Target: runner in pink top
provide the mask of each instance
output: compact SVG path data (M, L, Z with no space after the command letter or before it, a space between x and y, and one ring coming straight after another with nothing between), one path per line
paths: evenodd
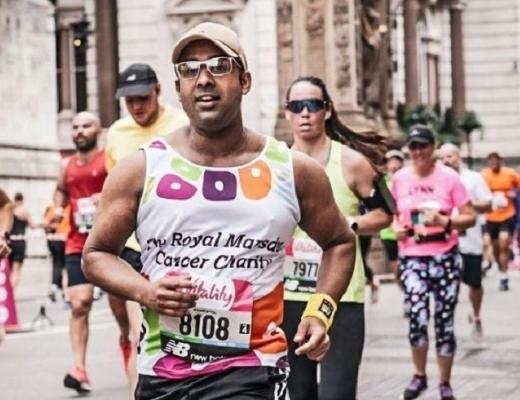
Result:
M441 226L430 226L425 224L425 214L430 210L436 211L445 216L450 216L453 210L469 203L470 199L466 190L455 171L437 162L432 173L425 177L417 175L413 166L405 167L394 175L392 182L392 193L395 198L399 198L397 220L403 226L409 229L410 235L399 242L399 254L405 256L431 256L444 253L457 245L458 235L455 230L446 230Z
M457 250L458 234L453 230L464 230L474 225L476 217L470 202L470 198L458 175L452 170L436 162L434 157L435 143L433 133L425 126L416 126L411 129L408 138L407 145L410 151L411 165L397 172L393 177L391 190L396 202L397 214L392 226L399 244L400 278L405 296L405 309L409 316L409 339L411 346L415 372L403 395L404 400L416 399L427 387L426 366L428 347L429 299L432 294L435 302L435 329L437 358L440 382L439 389L441 400L455 400L450 383L451 371L456 345L454 330L454 313L457 302L461 275L460 257Z

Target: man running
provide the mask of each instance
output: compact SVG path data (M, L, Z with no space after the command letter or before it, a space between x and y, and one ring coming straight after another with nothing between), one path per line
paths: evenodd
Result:
M68 278L68 293L71 305L71 316L69 329L74 366L64 379L65 387L73 389L80 393L86 393L91 391L90 384L86 369L86 352L89 333L89 325L88 321L93 299L93 286L82 272L82 251L89 232L92 227L100 193L107 175L104 151L98 149L98 138L101 131L100 121L97 116L89 112L80 112L72 120L72 136L77 152L64 162L58 180L56 198L57 205L63 207L69 203L70 230L65 244L65 266ZM128 337L128 328L120 327L122 335Z
M514 204L516 193L516 189L520 188L520 176L514 169L503 166L503 159L498 153L494 152L487 155L488 167L483 169L481 173L490 189L493 194L492 205L493 210L486 214L486 234L490 237L494 257L499 266L500 273L499 290L504 291L509 290L508 267L510 259L510 251L515 222L514 224L515 210Z
M485 222L484 215L479 215L474 226L459 234L459 247L463 262L462 281L469 286L469 299L472 306L473 313L470 317L470 320L473 324L473 336L477 339L482 339L482 326L480 312L483 298L482 275L482 262L483 246L482 233ZM473 207L477 213L482 214L491 210L491 203L492 195L486 183L480 174L463 167L459 148L451 143L446 143L439 150L439 155L443 163L458 172L460 177L470 196Z
M154 70L148 64L132 64L120 73L116 98L123 98L127 109L130 115L114 122L110 127L107 134L106 155L106 164L108 172L123 158L136 151L139 147L156 136L165 136L181 126L187 125L189 121L183 111L168 105L159 103L161 87ZM125 362L125 368L128 375L130 392L134 391L137 380L136 364L136 352L142 315L139 304L135 302L127 302L123 299L109 294L109 300L114 314L120 323L130 327L130 337L120 337L120 346ZM140 273L142 267L140 249L133 234L125 245L120 257Z
M327 334L338 301L349 283L354 261L354 236L335 204L327 177L319 165L303 154L292 154L285 144L247 129L242 125L241 102L252 86L244 52L235 33L223 25L204 22L188 32L177 42L172 57L177 77L176 90L191 124L165 137L156 139L116 166L111 172L104 187L96 222L84 251L86 276L114 294L139 302L145 309L139 353L139 378L135 399L284 399L287 370L287 342L281 328L283 309L283 269L284 247L298 224L324 249L315 295L311 296L294 340L301 344L296 353L321 361L330 344ZM143 268L141 276L117 257L134 229L142 251Z

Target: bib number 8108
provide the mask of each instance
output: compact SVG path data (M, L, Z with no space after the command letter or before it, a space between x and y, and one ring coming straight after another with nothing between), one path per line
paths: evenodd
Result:
M208 339L212 339L216 337L219 340L227 340L229 336L229 327L230 323L228 318L223 317L217 318L211 315L204 315L196 314L194 315L188 314L181 318L179 328L181 335L191 335Z

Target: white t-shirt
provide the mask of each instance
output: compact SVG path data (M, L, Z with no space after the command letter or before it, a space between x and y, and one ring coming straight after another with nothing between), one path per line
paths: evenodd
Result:
M493 195L481 174L478 173L465 168L461 168L460 177L470 196L472 201L491 201ZM485 218L483 214L479 214L475 225L464 232L466 233L459 236L459 245L461 253L468 254L478 255L482 254L483 245L482 234L482 227L485 223Z

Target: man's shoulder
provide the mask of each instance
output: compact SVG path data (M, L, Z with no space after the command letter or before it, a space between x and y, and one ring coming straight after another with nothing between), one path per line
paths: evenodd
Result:
M514 168L508 167L502 167L503 170L505 174L515 176L515 177L519 175L519 174Z
M131 115L128 115L128 116L120 118L112 123L108 130L107 135L114 135L127 128L135 127L137 125Z
M481 173L478 172L470 169L468 168L461 168L461 174L460 172L461 177L470 179L474 180L478 180L481 181L482 177Z
M488 186L481 173L467 168L462 168L460 176L465 186L467 186L471 191L475 190L488 189Z

